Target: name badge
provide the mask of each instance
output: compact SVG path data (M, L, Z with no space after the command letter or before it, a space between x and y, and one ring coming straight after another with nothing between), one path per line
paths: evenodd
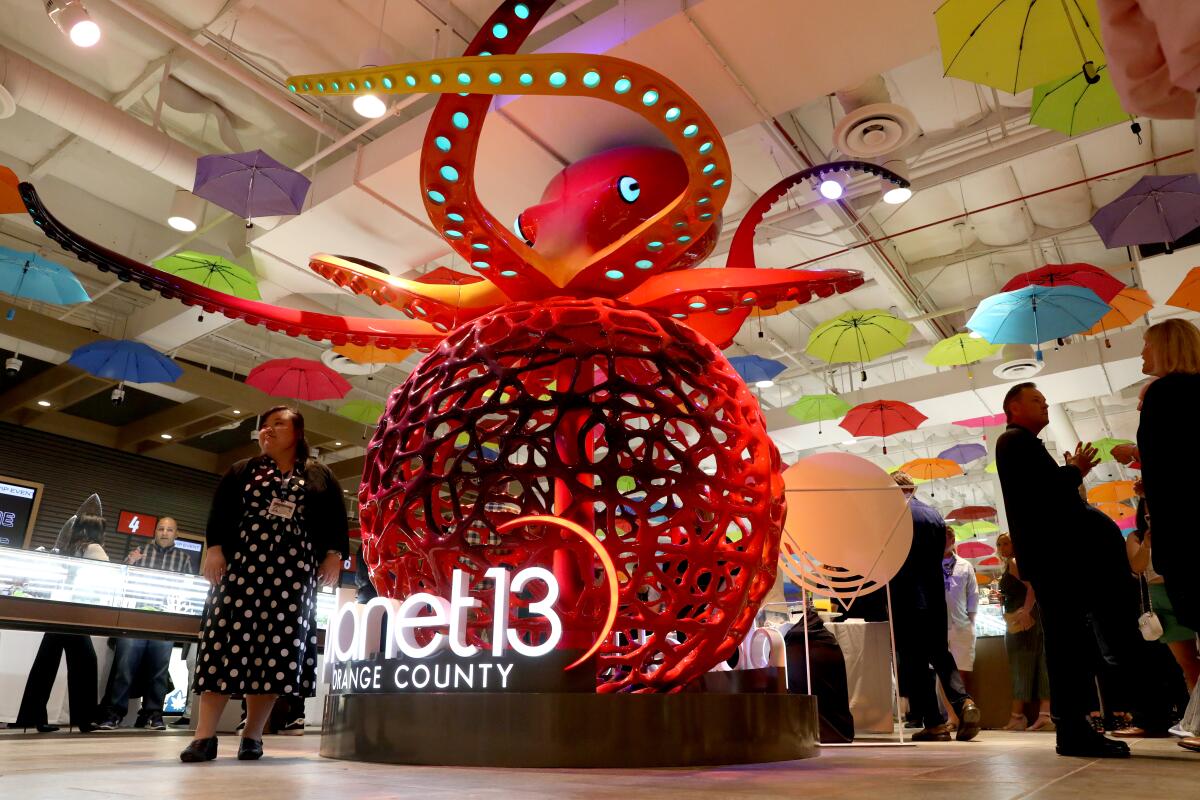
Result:
M268 509L268 514L286 519L291 519L296 511L296 504L292 502L275 499L273 499Z

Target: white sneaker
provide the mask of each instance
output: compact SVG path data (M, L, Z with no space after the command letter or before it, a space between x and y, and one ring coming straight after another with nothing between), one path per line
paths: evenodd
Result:
M1193 733L1183 728L1181 724L1177 724L1168 730L1168 733L1173 736L1180 738L1188 738L1193 736Z

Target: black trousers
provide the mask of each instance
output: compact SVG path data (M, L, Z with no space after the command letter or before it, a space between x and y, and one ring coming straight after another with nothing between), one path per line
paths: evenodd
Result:
M44 635L29 674L15 724L24 727L32 727L47 724L47 706L62 656L66 654L69 706L71 725L92 724L96 715L98 677L96 655L89 636L48 632Z
M1170 705L1169 689L1161 678L1161 671L1154 667L1150 643L1142 639L1136 625L1136 616L1127 608L1103 604L1090 604L1082 592L1066 596L1057 582L1033 582L1042 614L1052 713L1060 737L1087 734L1089 712L1097 708L1096 675L1098 662L1119 686L1128 690L1136 725L1152 730L1165 730L1169 723Z
M939 707L935 684L940 680L947 698L956 714L961 716L962 708L969 696L948 645L945 614L931 614L919 609L896 614L894 620L897 654L897 676L900 694L908 698L911 712L920 718L924 727L932 727L942 724L945 720Z

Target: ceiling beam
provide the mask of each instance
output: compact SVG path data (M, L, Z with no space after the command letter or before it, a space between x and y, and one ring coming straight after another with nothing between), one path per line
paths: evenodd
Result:
M6 415L27 404L33 403L49 394L58 392L87 377L87 373L68 363L62 363L23 381L0 395L0 416ZM24 311L17 318L34 313Z
M336 479L340 482L352 479L356 480L361 478L365 461L365 456L360 455L333 463L329 466Z
M160 439L162 433L170 433L173 437L184 438L180 429L190 424L210 418L229 407L223 403L204 397L199 397L194 400L167 408L125 425L119 429L116 446L121 449L127 449L147 439L153 439L155 444L166 444L167 440Z

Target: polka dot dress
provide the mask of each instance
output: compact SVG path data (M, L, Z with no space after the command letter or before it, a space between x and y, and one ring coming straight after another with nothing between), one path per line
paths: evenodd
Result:
M208 691L239 696L250 694L276 694L306 697L315 695L317 646L316 604L317 557L304 531L304 478L302 469L283 477L272 460L264 459L252 469L243 489L244 505L238 547L233 551L223 580L210 591L205 609L194 684L196 693ZM297 504L291 519L268 512L274 499Z

